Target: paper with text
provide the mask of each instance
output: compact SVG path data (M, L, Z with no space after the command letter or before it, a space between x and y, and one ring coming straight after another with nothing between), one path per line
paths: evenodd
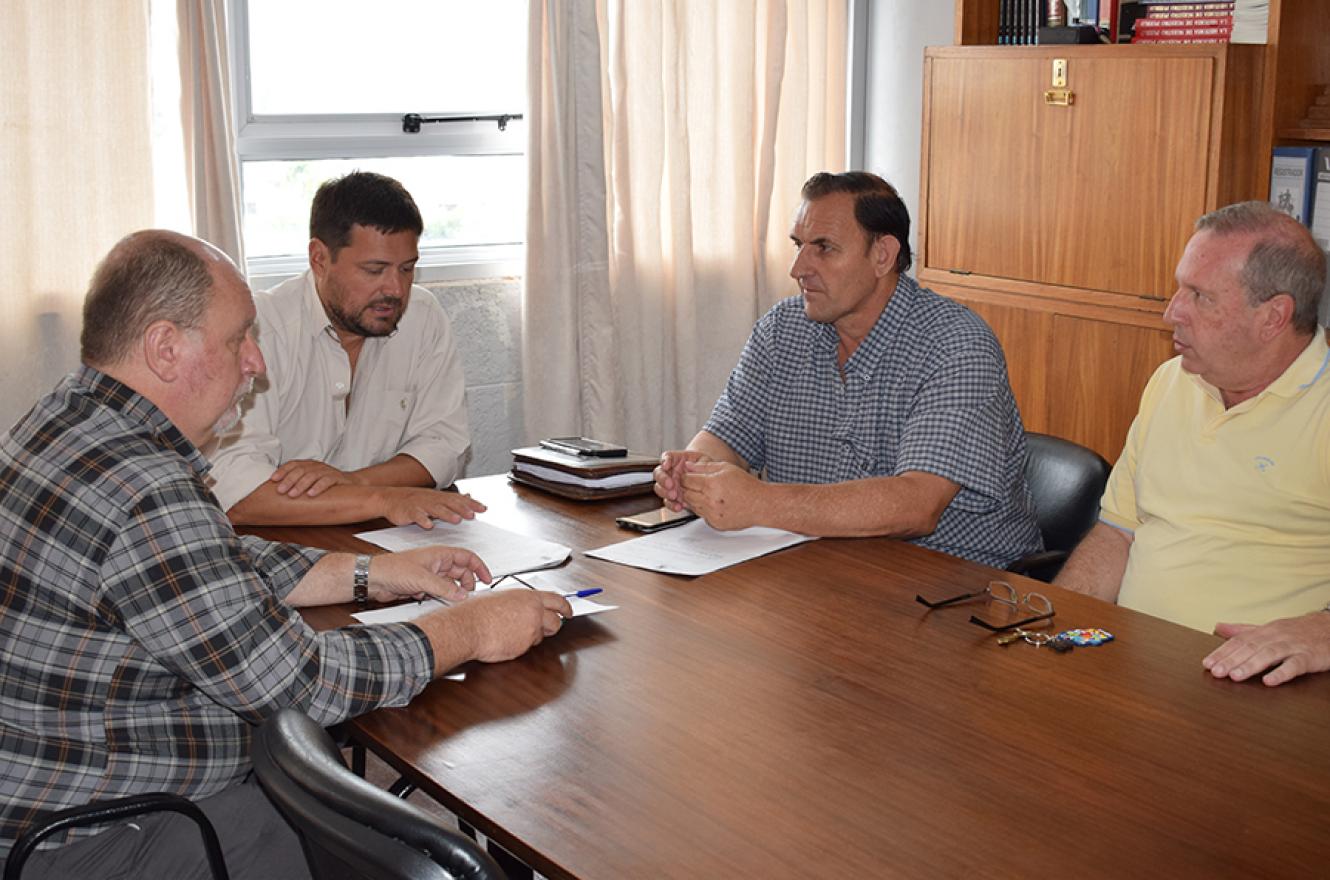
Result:
M477 518L456 524L436 521L433 529L427 530L415 525L402 526L361 533L355 536L367 542L391 551L399 551L434 545L445 545L463 547L476 553L488 566L494 578L558 565L570 557L571 549L564 545L516 533L484 522Z
M694 576L708 573L814 539L810 537L778 529L755 527L734 531L718 531L699 519L684 525L589 551L586 555L629 566L660 572Z

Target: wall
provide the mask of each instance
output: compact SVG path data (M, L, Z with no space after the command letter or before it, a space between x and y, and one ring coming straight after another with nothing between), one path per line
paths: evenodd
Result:
M451 320L466 377L467 406L472 443L469 459L464 472L467 477L506 472L511 465L510 449L530 444L523 431L520 343L520 278L499 278L468 281L429 283L424 285L436 296Z
M868 40L866 74L864 168L892 181L909 209L913 220L918 217L921 157L920 146L922 129L923 49L927 46L952 45L954 32L954 3L948 2L910 0L871 0L868 10ZM912 224L911 245L917 249L917 234Z

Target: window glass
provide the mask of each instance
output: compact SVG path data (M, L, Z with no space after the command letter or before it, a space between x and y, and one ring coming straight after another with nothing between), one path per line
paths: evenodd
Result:
M309 209L315 192L323 181L356 170L374 171L398 179L412 195L420 209L425 228L420 248L494 245L521 243L525 236L526 172L524 155L447 155L403 158L248 161L242 164L244 202L244 244L247 258L305 254L308 240Z
M527 0L283 0L247 3L251 112L257 116L390 113L483 114L525 110Z

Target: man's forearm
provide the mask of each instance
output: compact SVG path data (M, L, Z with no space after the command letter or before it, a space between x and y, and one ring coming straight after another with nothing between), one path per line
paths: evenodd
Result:
M1058 586L1112 602L1117 602L1133 539L1131 535L1101 521L1097 523L1075 549L1054 582Z
M894 477L878 477L833 484L762 484L765 525L805 534L823 537L855 537L882 536L906 538L919 537L933 533L943 512L959 490L955 483L932 474L912 473Z
M384 516L386 505L378 486L334 485L313 498L304 495L291 497L279 494L272 482L266 481L230 509L227 514L235 525L336 525L360 522Z
M748 469L746 461L732 448L726 442L704 430L698 432L690 442L686 448L691 451L700 452L712 460L731 463L743 468Z
M436 484L433 476L416 458L404 453L399 453L387 461L356 470L352 472L356 479L369 486L393 486L435 488Z
M328 553L314 564L285 598L285 603L295 608L327 605L351 601L353 597L353 581L354 555L347 553Z

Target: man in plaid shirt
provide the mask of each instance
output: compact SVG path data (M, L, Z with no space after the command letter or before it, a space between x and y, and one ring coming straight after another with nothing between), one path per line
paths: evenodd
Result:
M806 183L791 234L797 253L790 272L802 294L779 302L758 322L708 422L683 451L666 452L656 472L656 492L673 510L688 507L721 530L765 525L816 536L891 536L999 567L1043 547L1024 473L1026 454L1023 428L1010 387L1002 349L984 321L963 306L923 289L904 273L911 264L908 211L893 188L878 176L862 172L816 174Z
M558 595L518 590L474 598L408 623L314 632L301 620L297 607L350 601L367 560L237 536L203 481L208 465L197 449L237 420L239 402L265 366L251 333L255 312L247 286L230 260L204 242L167 232L146 230L123 239L98 267L85 302L81 366L0 439L0 856L43 813L96 800L152 791L170 791L195 799L218 828L232 877L308 877L299 844L248 774L250 728L283 706L295 705L326 726L378 707L404 705L437 675L462 662L508 660L557 630L570 609ZM192 834L172 835L177 817L159 813L34 855L24 876L128 876L187 877L202 873L203 857ZM381 600L425 594L459 600L488 570L473 553L453 547L375 556L367 578L368 597Z

